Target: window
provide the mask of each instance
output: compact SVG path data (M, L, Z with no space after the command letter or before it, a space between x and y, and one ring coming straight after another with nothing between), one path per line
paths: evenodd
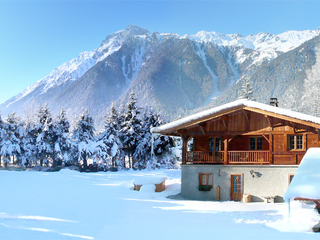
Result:
M288 149L291 150L302 150L303 148L303 136L301 135L289 135L288 138Z
M200 173L199 176L199 190L202 191L210 191L213 186L213 174L211 173Z
M289 174L289 186L292 181L294 176L294 175L295 174Z
M250 150L262 150L263 145L262 144L262 137L250 137Z
M219 138L209 138L209 152L217 151L221 151L221 139Z

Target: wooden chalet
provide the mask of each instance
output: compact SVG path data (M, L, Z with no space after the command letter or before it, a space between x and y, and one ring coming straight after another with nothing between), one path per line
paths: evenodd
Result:
M197 165L203 165L207 166L214 165L218 167L222 165L227 166L233 166L254 165L258 166L273 165L298 165L303 157L307 149L311 147L319 147L320 119L312 116L269 105L247 100L237 100L237 101L198 113L153 129L153 133L172 136L179 136L183 139L182 160L182 166ZM193 145L192 149L188 149L188 141L193 139ZM229 174L228 178L232 180L235 175ZM216 199L220 199L220 194L217 193ZM187 171L185 167L181 171ZM202 180L198 181L200 186ZM199 179L203 176L199 174ZM204 168L205 171L210 168ZM243 183L240 187L244 187ZM231 188L236 187L232 185Z
M158 128L153 129L153 133L158 133L164 135L181 136L183 140L183 149L182 164L222 164L226 165L235 164L261 164L290 165L298 165L302 158L308 148L320 146L319 140L320 124L320 119L315 117L260 103L247 100L239 100L229 104L227 104L162 126ZM193 150L187 151L187 142L193 137Z

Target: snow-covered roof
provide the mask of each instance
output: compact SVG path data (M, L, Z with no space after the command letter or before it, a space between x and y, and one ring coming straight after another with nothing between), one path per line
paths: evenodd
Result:
M301 162L297 170L289 187L284 196L284 198L287 202L288 199L293 199L297 197L301 198L314 199L320 199L320 148L309 148L306 153Z
M159 134L168 133L180 127L186 127L191 126L198 123L203 122L211 118L213 118L220 114L227 112L230 110L240 108L248 109L252 110L256 109L257 111L261 110L268 113L272 115L282 116L290 118L290 120L296 120L308 122L312 126L320 128L320 118L290 110L277 107L245 99L242 99L226 104L207 110L200 112L178 120L172 122L152 129L152 133L161 133Z

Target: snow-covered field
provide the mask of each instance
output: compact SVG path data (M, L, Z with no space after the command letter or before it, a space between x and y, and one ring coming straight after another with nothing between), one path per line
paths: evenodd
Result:
M51 173L30 171L23 172L7 171L0 171L0 239L7 240L46 239L100 239L104 240L125 239L149 240L154 239L172 239L176 240L197 239L278 239L319 239L320 235L310 231L311 225L320 219L311 206L296 203L292 204L290 221L287 217L287 204L225 202L195 201L183 200L177 196L173 198L167 198L168 195L177 195L180 191L180 170L138 171L127 171L100 173L81 173L65 169L58 172ZM151 192L149 187L144 188L139 192L133 190L133 178L140 176L164 176L168 176L166 191L159 193Z

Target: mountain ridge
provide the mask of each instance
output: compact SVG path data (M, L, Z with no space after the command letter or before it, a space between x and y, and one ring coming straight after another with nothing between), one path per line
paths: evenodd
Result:
M88 108L100 126L103 121L103 116L107 114L110 105L113 101L119 109L121 104L127 100L130 92L134 91L143 106L151 105L170 119L181 117L191 111L208 106L212 106L229 101L237 95L236 91L237 87L245 77L261 83L262 80L255 80L259 71L265 72L268 66L281 56L297 49L302 45L319 36L320 30L290 31L276 35L267 33L260 33L253 35L243 36L239 34L224 34L202 31L192 35L180 35L173 33L162 33L152 32L130 24L127 28L109 35L105 38L97 49L81 53L75 58L54 69L49 75L39 80L17 95L0 105L1 113L6 114L15 111L22 114L25 107L33 102L46 102L55 115L62 107L72 116L77 115L82 107ZM313 59L302 68L304 72L316 62L315 56L310 53L307 56ZM223 97L226 93L230 94L234 97ZM267 96L261 96L259 100L265 100ZM266 81L273 82L267 77Z

